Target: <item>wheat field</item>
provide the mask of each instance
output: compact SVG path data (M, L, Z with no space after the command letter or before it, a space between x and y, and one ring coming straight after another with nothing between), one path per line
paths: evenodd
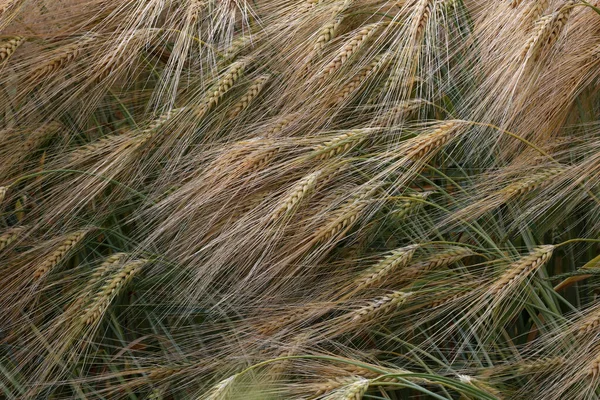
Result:
M537 400L600 399L600 147L600 0L0 0L0 398L11 399L384 400L431 399L479 400L510 399Z

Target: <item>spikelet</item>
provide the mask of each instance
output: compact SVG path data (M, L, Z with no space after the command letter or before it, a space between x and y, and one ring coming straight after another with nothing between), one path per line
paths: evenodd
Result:
M52 252L36 270L34 273L34 279L38 280L44 276L59 264L65 257L85 236L91 229L82 229L71 234Z
M500 277L490 288L488 292L492 295L496 295L503 291L507 287L511 286L515 283L521 281L546 263L551 257L555 246L551 245L544 245L536 248L529 254L510 265L506 271Z
M4 233L0 235L0 251L4 250L6 248L12 243L25 231L25 227L15 227L10 229Z
M366 44L369 39L382 25L381 23L373 23L375 24L368 25L364 27L356 34L344 44L333 60L325 66L319 77L319 82L321 83L330 75L341 68L348 60L348 59L354 55Z
M317 158L322 160L332 158L336 156L347 152L364 141L369 131L365 130L352 130L336 136L315 147L314 151Z
M406 247L400 248L392 251L388 256L369 268L360 275L356 283L356 290L362 290L366 288L378 285L385 281L389 275L404 267L409 263L418 247L418 245L412 245Z
M0 41L0 65L6 61L17 49L21 44L25 42L26 38L19 36L14 36Z
M513 8L516 8L521 4L522 0L511 0L510 2L510 6Z
M245 94L232 108L228 115L230 119L234 118L239 115L242 111L246 109L249 105L260 93L265 86L268 81L270 77L269 75L262 75L255 79L247 90Z
M524 195L547 183L550 178L553 178L565 171L565 167L552 167L534 174L521 181L512 184L501 191L507 198L511 198Z
M455 121L449 121L440 124L430 133L420 135L412 139L411 139L405 152L407 158L414 161L418 161L435 152L449 142L454 137L455 129L459 123Z
M318 178L322 173L322 171L316 171L306 176L299 181L286 196L284 200L278 206L273 213L271 217L272 221L280 218L294 209L309 193L313 191L317 183Z
M413 292L396 291L390 294L380 297L370 302L366 305L354 311L349 314L350 319L354 322L369 323L392 312L404 303L407 299L413 295Z
M376 56L371 63L364 68L347 84L343 87L342 91L337 94L334 100L334 103L340 103L348 99L367 79L378 71L385 63L389 57L388 53Z
M370 382L368 379L360 378L325 397L325 399L332 400L361 400L368 389Z
M118 295L120 291L142 268L149 261L141 259L143 260L137 260L126 263L123 267L118 269L112 279L97 292L94 298L92 298L89 305L82 316L82 322L87 325L95 324L102 316L114 298ZM113 265L110 266L114 269Z

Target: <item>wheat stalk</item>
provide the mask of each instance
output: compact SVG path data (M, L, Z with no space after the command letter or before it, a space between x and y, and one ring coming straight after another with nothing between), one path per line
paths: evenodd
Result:
M66 256L85 236L91 229L82 229L67 236L65 240L46 258L42 264L40 264L34 273L34 279L38 280L44 276L59 264Z
M510 265L506 271L500 277L489 289L489 293L494 296L503 291L504 289L525 278L530 274L545 264L551 257L555 246L551 245L544 245L536 248L529 254Z
M14 36L0 41L0 65L8 59L26 39L21 36Z
M100 318L113 300L119 293L122 288L140 271L144 265L148 263L148 260L141 259L129 262L119 269L112 279L98 291L82 315L81 320L87 325L95 324ZM114 264L110 266L114 269Z

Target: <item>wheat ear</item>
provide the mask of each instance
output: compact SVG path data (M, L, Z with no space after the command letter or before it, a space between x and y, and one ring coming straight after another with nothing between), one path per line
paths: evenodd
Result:
M79 312L82 306L86 305L97 283L101 281L102 278L114 269L127 254L125 253L116 253L106 258L101 265L95 268L80 295L69 307L68 313Z
M0 41L0 65L8 59L26 39L21 36L14 36Z
M418 42L420 40L423 34L431 15L433 4L433 0L420 0L417 6L414 20L413 21L413 27L412 31L415 32L415 37Z
M3 186L0 186L0 209L5 198L8 191L8 188Z
M304 177L292 188L285 198L277 207L271 216L271 220L277 220L294 209L307 195L313 191L317 183L319 177L322 173L322 171L316 171Z
M82 229L71 234L52 252L36 270L34 273L34 279L38 280L44 276L59 264L66 256L85 236L91 229Z
M597 355L589 365L586 371L586 375L590 378L594 379L598 378L599 375L600 377L600 355Z
M536 23L531 35L526 42L521 53L521 58L525 60L532 59L535 61L539 58L544 46L552 46L562 31L573 9L574 2L568 1L555 13L541 17Z
M87 325L92 325L99 321L99 320L114 298L118 295L120 291L142 268L149 261L141 259L129 262L119 269L117 273L98 291L93 299L91 299L90 304L84 312L81 320Z
M522 280L542 266L551 258L555 246L551 245L544 245L536 248L531 253L512 264L508 268L490 288L488 292L492 295L496 295L502 292L506 288L513 285L514 283Z
M417 244L405 247L394 250L386 257L362 273L357 280L355 292L356 291L364 290L366 288L378 285L385 281L389 275L404 267L409 263L419 246Z
M25 227L15 227L10 229L1 235L0 236L0 251L4 250L6 248L12 243L25 231Z
M455 121L449 121L440 124L430 133L420 135L410 140L410 141L406 150L407 158L416 161L420 160L434 151L442 147L450 141L454 137L455 129L459 123Z
M376 73L385 63L389 58L389 53L376 56L371 63L364 68L349 82L343 88L341 92L334 98L334 103L340 103L348 99L368 78Z
M375 23L364 27L356 34L344 44L333 60L326 65L320 75L319 79L319 83L322 83L325 79L343 66L347 62L349 58L356 54L367 42L369 39L382 25L381 23Z
M370 323L392 312L404 303L407 299L413 295L413 292L396 291L388 295L382 296L369 302L368 304L352 312L348 315L352 322Z
M327 399L334 400L361 400L368 389L371 382L367 379L361 378L354 382L347 385L341 390L337 393L333 393L329 396L327 396Z
M345 153L365 140L369 130L354 130L346 132L327 140L323 143L315 146L314 151L317 158L322 160L332 158L338 155Z
M29 81L35 81L55 72L69 64L74 60L80 56L85 44L92 40L91 38L87 38L76 43L64 47L59 55L51 59L50 60L34 70L29 76Z
M237 374L221 381L214 386L209 393L207 397L201 397L201 399L208 400L226 400L230 398L229 395L231 391L233 384L234 380L237 378Z
M423 200L427 199L433 192L429 191L423 192L410 194L406 196L407 198L400 201L398 205L392 212L392 213L396 218L403 219L410 215L414 213L423 206Z
M413 280L421 276L426 272L440 269L441 268L449 266L465 258L474 254L471 249L462 247L455 247L453 248L438 254L433 255L432 257L424 261L418 263L404 270L401 276L404 280Z
M506 197L511 198L524 195L547 183L549 179L553 178L565 171L565 167L553 167L532 175L521 181L511 184L501 191Z
M249 105L260 93L263 89L267 83L270 77L269 75L261 75L253 81L242 98L234 105L228 115L230 119L234 118L239 115L242 111L246 109Z
M211 91L209 91L209 95L204 99L203 103L197 111L199 116L203 116L214 107L219 104L223 96L230 90L243 74L249 60L241 60L231 64L225 74L220 78Z

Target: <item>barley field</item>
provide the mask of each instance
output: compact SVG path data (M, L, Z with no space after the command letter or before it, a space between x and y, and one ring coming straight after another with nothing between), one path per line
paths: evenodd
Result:
M501 400L600 400L600 0L0 0L0 399L329 400Z

